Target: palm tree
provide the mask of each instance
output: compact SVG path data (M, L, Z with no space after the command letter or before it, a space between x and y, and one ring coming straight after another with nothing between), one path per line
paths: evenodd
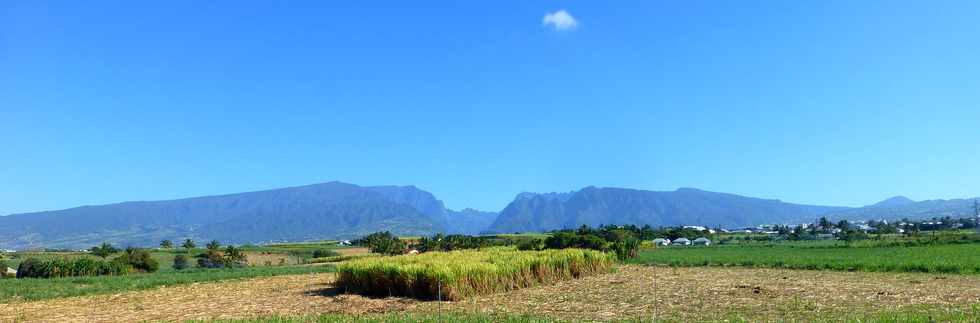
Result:
M211 240L206 246L207 249L212 250L217 250L219 249L221 245L220 244L217 240Z
M191 239L186 239L182 245L182 247L188 250L195 248L196 246L195 242Z

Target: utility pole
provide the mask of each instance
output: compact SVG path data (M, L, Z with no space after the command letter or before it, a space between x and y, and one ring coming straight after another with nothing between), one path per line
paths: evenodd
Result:
M980 234L980 204L976 198L974 201L974 203L975 229L978 234Z

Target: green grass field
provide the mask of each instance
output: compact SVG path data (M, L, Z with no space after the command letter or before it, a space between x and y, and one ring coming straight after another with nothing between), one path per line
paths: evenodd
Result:
M867 246L863 247L829 246L810 246L803 244L788 244L717 246L707 247L677 247L642 250L638 257L628 262L639 264L658 264L674 266L737 266L824 270L883 272L916 272L970 274L980 274L980 244L943 244L910 246Z
M76 296L115 293L125 291L143 290L165 285L168 286L200 282L282 275L301 274L315 272L333 272L335 267L327 265L317 266L257 267L251 267L232 269L191 269L183 271L162 271L154 273L119 276L103 276L38 279L0 279L0 303L8 303L18 301L28 301Z

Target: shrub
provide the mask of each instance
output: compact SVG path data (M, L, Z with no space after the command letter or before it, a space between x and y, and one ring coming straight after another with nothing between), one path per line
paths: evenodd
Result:
M188 257L183 254L179 254L175 256L173 263L173 268L176 270L180 270L187 269L189 266Z
M614 261L611 255L596 251L575 249L532 251L519 251L512 247L496 247L479 250L469 250L359 259L337 265L338 275L337 286L349 291L380 296L406 296L427 299L459 300L470 296L500 292L570 279L609 271Z
M315 258L320 258L331 257L340 256L341 254L333 250L325 249L318 249L313 252L312 257Z
M159 268L159 264L157 260L153 258L149 251L143 249L130 247L126 249L124 253L112 260L113 262L128 266L139 272L156 272Z

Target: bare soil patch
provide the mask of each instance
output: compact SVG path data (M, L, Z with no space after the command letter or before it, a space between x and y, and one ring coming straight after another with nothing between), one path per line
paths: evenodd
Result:
M167 320L244 318L273 315L313 315L321 313L353 314L403 312L428 313L465 311L469 312L523 314L571 320L650 320L655 314L658 319L686 321L739 317L753 321L780 320L806 320L816 317L853 317L854 313L867 314L906 310L971 311L971 305L980 304L980 277L955 275L832 272L738 268L682 268L623 266L614 273L561 282L554 285L527 289L451 302L426 302L402 298L373 298L342 294L331 286L333 274L283 276L159 288L154 290L13 304L0 304L0 322L15 321L121 322Z

